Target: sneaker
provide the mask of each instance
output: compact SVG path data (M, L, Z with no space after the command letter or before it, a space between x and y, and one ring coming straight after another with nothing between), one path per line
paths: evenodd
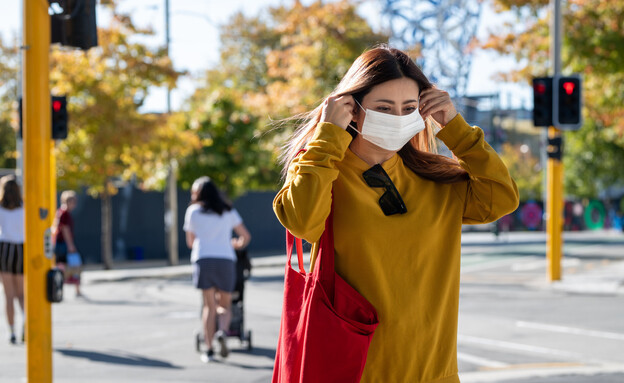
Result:
M17 344L16 336L13 334L11 334L10 341L11 344Z
M221 357L225 358L229 355L229 351L227 347L226 340L226 335L223 331L219 331L216 333L216 337L219 344L220 348L219 352Z
M201 354L200 358L202 362L207 363L213 362L217 360L216 359L214 355L214 351L211 349L210 349L204 353Z

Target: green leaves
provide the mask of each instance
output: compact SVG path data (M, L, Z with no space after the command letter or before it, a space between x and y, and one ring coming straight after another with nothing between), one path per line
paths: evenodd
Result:
M150 87L174 84L178 76L163 48L150 48L141 43L135 42L137 34L148 32L136 30L129 16L113 12L113 16L109 26L99 28L99 46L86 52L53 47L51 55L51 87L54 93L69 95L70 130L69 137L58 145L57 156L59 182L63 188L88 187L91 194L102 193L109 180L116 179L126 180L136 176L147 187L161 187L171 159L188 154L199 143L193 135L178 129L177 125L169 124L167 117L141 114L137 111L143 103Z
M188 101L188 117L185 122L187 129L198 133L202 147L185 160L180 170L180 180L183 187L189 187L195 178L204 175L210 176L233 197L252 189L275 189L279 187L278 150L292 132L291 124L275 124L276 121L313 109L331 92L357 56L374 44L387 41L387 36L374 33L365 20L357 14L354 2L344 0L328 3L318 1L306 6L296 2L291 6L269 7L256 17L247 17L240 13L234 15L221 31L221 59L217 67L207 72L202 85Z
M565 177L566 193L578 196L594 197L608 186L624 184L624 106L621 101L624 93L624 3L620 1L582 0L570 0L562 2L563 28L563 73L579 72L583 77L584 118L585 124L580 131L566 134L566 145L564 153L566 168ZM526 65L520 69L502 74L502 78L513 81L530 81L532 77L549 74L549 20L550 14L547 10L548 1L536 0L495 0L494 4L499 11L513 10L519 15L523 15L523 24L508 25L502 33L492 33L487 41L483 42L483 48L493 49L502 54L511 54ZM525 28L517 27L525 24Z

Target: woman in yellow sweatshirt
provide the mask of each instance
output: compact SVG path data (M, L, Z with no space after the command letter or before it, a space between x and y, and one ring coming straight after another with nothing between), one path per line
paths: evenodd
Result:
M485 140L481 129L469 126L457 112L448 94L432 85L409 57L400 51L384 45L364 53L357 59L332 94L314 110L288 143L284 155L287 172L285 184L274 200L274 210L281 223L296 236L313 243L312 260L313 264L326 219L331 211L333 194L335 265L336 271L374 306L378 312L379 322L370 347L361 382L459 383L456 354L460 266L461 227L463 223L477 224L491 222L516 209L518 204L518 189L500 158ZM435 136L443 141L456 158L450 158L435 154ZM434 129L442 128L434 137Z

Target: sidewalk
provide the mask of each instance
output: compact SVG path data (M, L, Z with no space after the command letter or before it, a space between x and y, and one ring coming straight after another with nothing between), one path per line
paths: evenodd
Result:
M612 231L594 231L590 232L564 232L564 264L575 259L605 259L601 266L587 270L581 270L573 274L564 273L561 281L548 283L542 278L526 282L527 286L552 289L570 292L624 295L624 233ZM488 256L511 259L528 251L544 255L546 250L546 234L542 232L519 232L503 233L497 238L491 233L475 232L473 233L464 233L462 237L462 257L475 253L486 252ZM187 264L168 266L164 260L116 264L113 270L97 270L98 265L88 265L83 274L83 280L86 284L149 278L171 278L190 277L193 265ZM285 254L251 257L252 269L273 267L284 268L287 260ZM306 270L309 269L309 255L307 252L304 256ZM296 266L296 256L293 256L293 266Z

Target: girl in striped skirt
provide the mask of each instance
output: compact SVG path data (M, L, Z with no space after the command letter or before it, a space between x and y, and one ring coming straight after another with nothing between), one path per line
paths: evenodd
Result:
M13 344L17 343L14 326L14 303L16 299L24 313L23 265L24 221L24 212L20 188L13 175L0 178L0 274L4 288L7 320L11 334L9 341ZM24 334L22 330L22 342L24 339Z

